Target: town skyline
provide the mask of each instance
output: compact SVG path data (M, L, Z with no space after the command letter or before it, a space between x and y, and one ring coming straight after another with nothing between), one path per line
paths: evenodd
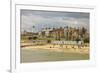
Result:
M32 10L21 10L21 32L25 31L32 32L37 32L41 31L45 28L52 28L50 29L62 27L63 28L69 26L67 27L80 28L85 27L89 32L89 13L74 12L62 12L50 11L46 11Z

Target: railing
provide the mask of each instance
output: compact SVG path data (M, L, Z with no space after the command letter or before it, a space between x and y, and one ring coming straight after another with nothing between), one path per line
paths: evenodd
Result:
M81 45L82 43L82 41L77 41L79 42L75 41L52 41L51 44L62 44L69 45L67 44L74 45Z

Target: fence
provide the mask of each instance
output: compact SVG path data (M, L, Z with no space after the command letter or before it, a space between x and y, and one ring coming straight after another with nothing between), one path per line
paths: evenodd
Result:
M82 41L77 41L79 42L75 41L52 41L51 44L62 44L69 45L67 44L72 45L81 45L82 43Z

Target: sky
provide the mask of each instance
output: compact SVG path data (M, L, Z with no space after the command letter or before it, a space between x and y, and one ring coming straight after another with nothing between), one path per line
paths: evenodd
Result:
M25 31L23 30L30 32L38 32L44 29L45 28L56 28L69 26L70 27L80 28L85 27L88 31L89 29L89 13L75 12L70 12L56 11L47 11L33 10L26 10L22 9L21 12L21 32ZM34 29L33 27L34 25Z

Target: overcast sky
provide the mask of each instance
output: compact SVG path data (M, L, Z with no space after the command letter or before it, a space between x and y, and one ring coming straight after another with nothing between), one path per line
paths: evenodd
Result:
M36 10L38 11L34 10L21 10L21 31L23 32L24 30L32 32L31 31L37 32L40 31L44 28L50 28L48 27L53 28L66 27L66 26L79 28L83 27L87 28L88 31L89 29L89 13L72 12L60 12L56 11L58 12L52 11L42 11ZM34 25L34 29L33 27Z

